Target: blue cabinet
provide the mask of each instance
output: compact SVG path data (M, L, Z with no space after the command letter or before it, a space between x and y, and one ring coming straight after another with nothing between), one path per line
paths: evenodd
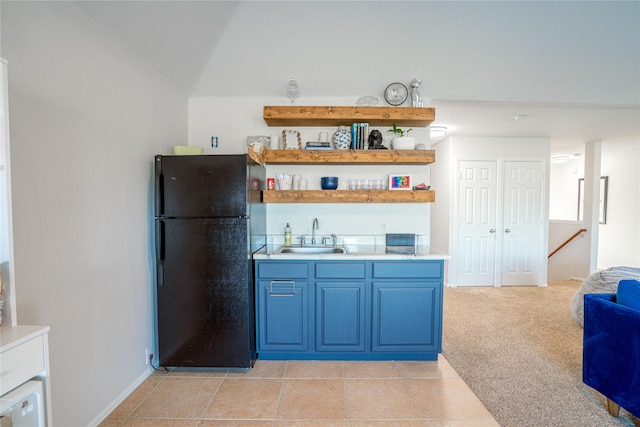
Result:
M443 261L373 261L369 260L349 261L296 261L256 260L256 311L259 359L406 360L436 360L441 349L442 325Z
M397 282L373 282L372 351L395 352L412 351L441 352L440 311L438 284L417 282L413 283Z
M262 327L259 332L258 348L265 350L286 350L305 351L309 350L308 329L309 316L308 285L307 281L279 280L277 281L260 281L258 303L259 323Z
M364 352L365 346L366 306L366 262L315 262L315 337L316 351L343 352Z
M258 263L256 268L257 282L257 330L257 343L258 351L288 351L307 352L309 348L309 284L307 280L308 272L308 263Z
M442 324L442 284L443 262L373 262L372 280L372 337L371 350L378 352L425 352L436 353L441 352Z

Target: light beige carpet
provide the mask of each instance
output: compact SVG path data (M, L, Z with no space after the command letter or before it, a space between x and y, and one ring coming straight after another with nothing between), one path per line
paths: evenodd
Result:
M551 282L547 288L526 286L494 288L476 287L445 288L444 299L443 354L496 419L503 427L552 426L573 427L634 426L627 412L622 410L618 419L607 414L605 398L582 382L582 329L572 318L570 306L572 296L581 283L577 281Z

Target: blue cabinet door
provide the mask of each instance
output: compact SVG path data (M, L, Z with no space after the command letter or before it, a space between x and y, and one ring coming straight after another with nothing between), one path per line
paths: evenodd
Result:
M316 285L315 307L316 341L316 351L365 351L365 326L366 322L365 315L365 282L344 282L340 281L330 282L318 281Z
M307 281L291 280L259 280L258 285L258 296L257 300L258 310L258 351L307 351L309 347L309 336L308 329L309 307L308 285Z
M372 309L372 351L381 352L418 352L422 351L435 352L441 352L441 308L442 304L441 287L438 282L406 282L402 281L392 282L373 282Z

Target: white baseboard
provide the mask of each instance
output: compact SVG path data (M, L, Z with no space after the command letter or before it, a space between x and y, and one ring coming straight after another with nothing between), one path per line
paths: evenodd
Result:
M115 409L139 386L150 376L153 371L153 367L148 366L146 370L144 371L106 407L89 423L87 427L98 426L101 422L105 420L110 413Z

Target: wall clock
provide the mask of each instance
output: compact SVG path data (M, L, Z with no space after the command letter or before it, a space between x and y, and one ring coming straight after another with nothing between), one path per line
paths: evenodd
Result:
M408 96L408 91L406 86L401 83L396 82L391 84L385 89L384 94L385 99L387 103L393 106L398 106L404 103Z

